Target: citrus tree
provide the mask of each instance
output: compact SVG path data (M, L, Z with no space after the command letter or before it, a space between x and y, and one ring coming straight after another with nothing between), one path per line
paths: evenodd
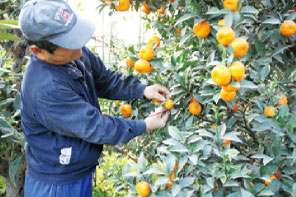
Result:
M123 169L124 183L119 177L113 181L121 181L123 186L129 190L129 196L273 196L296 196L296 107L295 103L296 89L295 85L296 77L296 23L295 1L259 0L246 1L240 0L203 0L199 1L181 0L162 1L156 0L143 1L111 0L104 2L98 9L110 9L111 13L116 11L141 10L147 29L155 29L158 33L139 47L127 46L125 56L127 60L126 73L134 75L147 84L159 83L171 89L172 101L162 103L158 101L133 101L129 103L133 113L124 113L125 117L141 119L146 117L155 107L162 106L170 110L170 119L165 129L145 134L124 146L129 150L129 155L136 158L134 163L126 164ZM118 108L110 112L116 115L121 114Z

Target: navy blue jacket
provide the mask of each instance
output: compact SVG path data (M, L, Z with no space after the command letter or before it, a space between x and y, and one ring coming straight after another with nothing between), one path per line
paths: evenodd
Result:
M64 184L73 182L92 172L97 164L104 144L114 145L123 142L127 142L136 136L140 135L145 132L146 126L144 120L137 120L125 119L107 115L102 115L100 109L97 97L122 100L143 99L143 91L146 86L141 84L139 80L131 76L124 76L110 70L106 69L100 58L94 55L91 51L84 47L81 58L66 65L60 66L53 65L40 60L32 53L30 63L26 69L23 81L21 93L22 107L21 111L22 119L22 129L27 141L26 150L28 169L30 175L38 180L51 184Z

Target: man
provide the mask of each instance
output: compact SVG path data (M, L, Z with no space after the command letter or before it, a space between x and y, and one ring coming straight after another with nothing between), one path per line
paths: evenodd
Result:
M104 144L114 145L119 143L126 142L137 136L149 131L164 127L169 117L168 112L161 112L148 117L144 120L130 120L101 114L97 97L112 99L129 100L133 99L154 98L164 101L170 97L170 92L164 87L159 85L145 86L137 79L133 77L120 75L107 69L99 58L84 46L95 31L94 25L89 21L73 12L67 3L61 0L33 0L24 5L19 17L20 28L29 45L32 52L30 62L25 72L21 93L22 105L22 128L27 141L26 151L27 157L27 172L25 186L25 196L43 197L54 196L91 196L91 176L97 164Z

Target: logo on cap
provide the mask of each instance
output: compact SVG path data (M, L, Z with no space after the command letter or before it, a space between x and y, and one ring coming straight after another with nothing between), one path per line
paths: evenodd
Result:
M71 15L67 12L63 10L61 14L62 18L66 20L68 20L70 16Z

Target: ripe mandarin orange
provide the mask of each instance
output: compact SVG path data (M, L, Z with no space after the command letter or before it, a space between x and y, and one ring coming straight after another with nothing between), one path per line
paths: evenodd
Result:
M237 62L232 63L229 69L231 73L232 77L235 81L239 81L243 79L245 75L245 67L243 63L239 61L235 61Z
M287 104L288 102L287 97L286 96L282 94L282 95L279 96L281 97L276 105L278 105Z
M189 108L188 108L190 113L194 115L199 115L201 113L202 109L202 107L199 102L192 102L191 104L190 102Z
M216 35L216 37L219 43L225 46L228 46L235 38L235 33L232 28L226 26L222 26L224 27L221 27L218 31Z
M235 98L236 94L236 92L235 91L229 92L226 91L222 89L220 93L220 97L225 101L229 102L233 100Z
M160 46L160 38L157 36L153 36L150 40L149 38L148 44L151 46L155 45L153 44L156 43L155 49L156 48Z
M272 117L276 115L275 111L276 113L277 111L277 109L276 108L272 106L269 106L265 108L264 113L265 116Z
M225 86L222 86L222 89L228 92L237 91L239 90L239 87L235 87L230 84L229 84Z
M210 35L211 28L208 22L204 20L204 21L201 22L201 23L194 25L193 30L197 37L201 38L205 38L208 37L209 33Z
M233 11L239 11L241 9L242 5L242 3L238 9L238 0L224 0L223 5L225 9L227 8L232 10Z
M181 30L178 28L176 28L176 33L179 34L180 34Z
M228 144L232 141L228 139L227 138L222 146L222 148L225 148L227 145Z
M123 104L121 107L121 113L125 116L130 116L132 113L132 109L131 105L127 104Z
M138 183L137 182L136 189L137 193L142 197L147 197L150 193L150 186L147 182L143 181L142 181Z
M225 26L226 24L225 23L225 19L222 19L218 21L218 25L221 26Z
M296 23L292 20L287 20L285 21L281 24L280 29L281 34L288 37L291 36L296 33Z
M169 110L170 109L174 107L174 103L172 99L168 99L170 100L167 100L165 104L165 108Z
M243 38L238 38L234 40L231 44L232 48L233 46L234 52L234 56L238 58L243 56L248 52L249 46L248 42Z
M265 185L268 186L271 184L272 180L276 178L276 176L275 175L271 175L270 178L270 182L269 180L265 180Z
M171 181L171 180L167 174L163 175L169 179L171 183L166 183L165 185L169 188L171 188L173 185Z
M228 85L231 81L231 73L230 71L226 66L222 65L218 65L212 70L211 75L211 76L213 80L216 84L220 86L224 86Z
M136 61L135 65L135 69L139 72L142 73L146 73L151 72L151 68L150 64L147 60L143 59L139 59L141 60Z
M161 6L160 4L159 9L157 9L157 13L161 15L164 15L165 13L164 9L162 9L162 4Z
M219 127L216 125L211 126L212 129L217 129Z
M143 5L145 8L150 10L150 7L146 4L146 0L145 2L144 0Z
M143 47L140 51L140 56L144 59L148 61L150 61L154 56L155 52L152 46L151 45L147 45Z
M253 182L250 182L250 184L253 188L255 186Z
M145 7L146 6L142 5L141 10L143 12L148 15L149 13L150 15L150 9Z
M130 67L134 67L135 63L131 60L132 59L128 57L126 60L126 64Z
M161 103L161 100L154 98L152 100L157 103Z
M119 0L119 4L117 5L115 5L116 10L121 11L127 11L129 9L130 5L130 1L128 0Z

